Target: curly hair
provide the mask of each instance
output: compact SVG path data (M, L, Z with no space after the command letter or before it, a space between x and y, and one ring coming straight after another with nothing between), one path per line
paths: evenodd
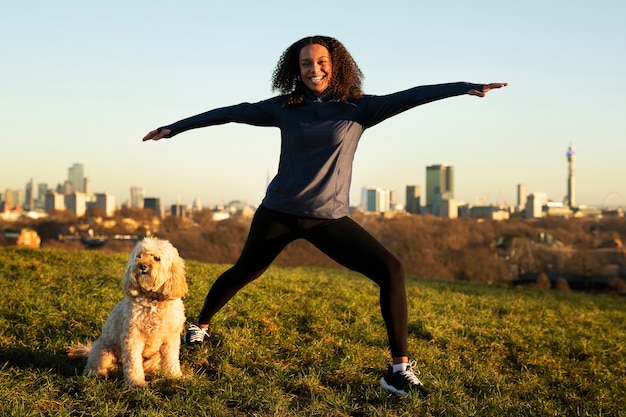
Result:
M304 46L316 44L326 47L330 53L332 64L332 73L329 87L337 100L346 101L360 98L363 94L362 87L363 74L353 58L341 42L331 37L317 35L304 38L294 43L284 51L273 73L272 80L272 89L284 95L284 101L287 106L299 105L304 101L305 93L307 88L300 78L299 55Z

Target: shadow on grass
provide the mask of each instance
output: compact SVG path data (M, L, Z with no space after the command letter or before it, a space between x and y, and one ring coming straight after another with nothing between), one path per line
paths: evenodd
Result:
M51 372L64 377L71 377L83 374L82 370L85 364L85 360L70 360L65 352L53 352L25 347L9 347L7 348L0 348L0 364L6 364L5 369L16 368L22 370L35 370Z
M408 326L408 332L409 336L413 336L413 337L427 341L431 341L434 337L431 332L427 330L423 322L411 322Z

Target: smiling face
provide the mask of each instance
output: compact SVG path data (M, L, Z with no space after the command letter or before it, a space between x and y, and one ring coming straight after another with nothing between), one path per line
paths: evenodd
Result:
M301 49L299 58L300 76L305 86L318 95L322 93L330 84L332 73L332 62L330 54L327 48L318 44L306 45Z

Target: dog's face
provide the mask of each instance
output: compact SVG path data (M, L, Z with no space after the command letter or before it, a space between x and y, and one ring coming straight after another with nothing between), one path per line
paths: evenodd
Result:
M130 256L123 281L123 289L126 294L136 298L141 294L160 300L176 299L185 296L188 292L185 276L184 262L177 250L169 241L152 238L145 238L136 245Z

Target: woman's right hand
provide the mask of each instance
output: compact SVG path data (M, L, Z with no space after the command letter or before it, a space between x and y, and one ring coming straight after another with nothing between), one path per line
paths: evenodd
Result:
M171 130L163 128L161 129L156 129L152 131L149 132L142 140L143 142L147 141L152 140L156 141L162 139L168 135L171 131Z
M483 87L481 91L480 91L473 89L468 91L468 94L471 95L481 97L485 97L486 93L493 89L496 89L505 87L509 84L505 82L506 83L491 83L483 85Z

